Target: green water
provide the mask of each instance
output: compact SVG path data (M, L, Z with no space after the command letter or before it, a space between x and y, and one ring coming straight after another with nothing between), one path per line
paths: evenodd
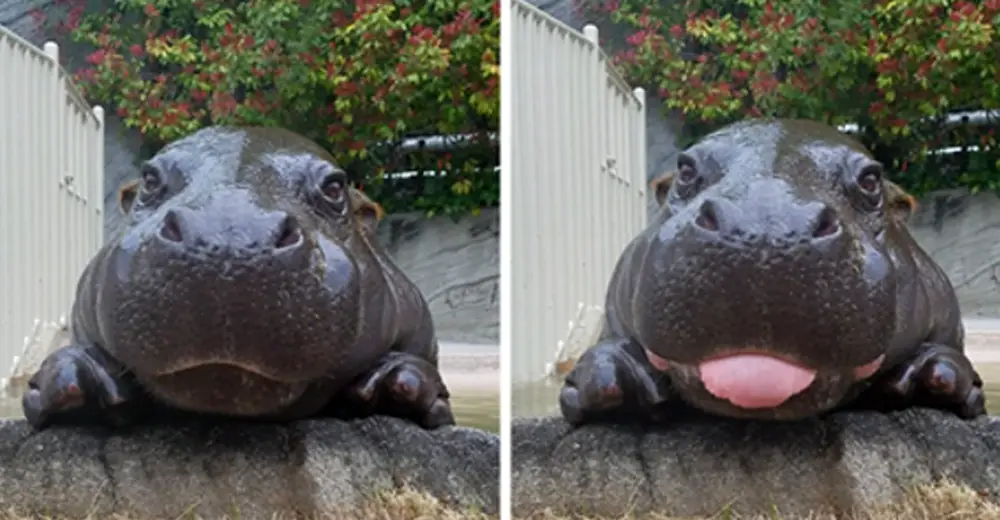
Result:
M499 394L491 395L453 395L451 402L456 421L459 425L477 428L499 434Z
M558 381L541 381L514 388L511 395L512 407L512 416L519 417L554 415L558 415L558 395L561 385ZM987 407L991 415L1000 415L1000 364L992 363L985 363L976 366L985 382Z

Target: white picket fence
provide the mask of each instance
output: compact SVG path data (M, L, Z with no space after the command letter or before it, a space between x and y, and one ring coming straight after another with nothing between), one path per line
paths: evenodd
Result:
M512 204L511 239L511 350L509 373L515 386L543 379L561 350L579 351L590 342L600 325L607 281L622 250L646 223L646 143L644 91L628 86L598 46L598 30L588 25L582 34L522 0L514 0L512 11L512 53L502 73L512 75L513 121L504 121L512 130L512 162L509 177L511 196L503 204Z
M104 124L102 107L90 107L74 86L70 75L59 64L58 45L47 42L42 50L0 26L0 205L0 345L0 372L22 354L26 346L66 324L78 276L103 241L104 185Z

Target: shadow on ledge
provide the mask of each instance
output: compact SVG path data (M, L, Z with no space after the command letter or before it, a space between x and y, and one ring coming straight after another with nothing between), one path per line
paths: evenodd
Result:
M137 518L176 518L188 515L217 519L234 514L243 519L323 515L365 507L376 495L397 489L424 492L461 511L475 510L495 515L499 506L499 441L496 435L473 429L452 426L428 432L398 419L378 417L358 421L312 420L287 425L243 422L183 423L176 426L146 425L122 434L99 428L53 428L34 434L23 420L0 420L0 510L15 509L19 514L80 518L107 518L117 514Z
M716 419L689 421L656 427L595 425L573 430L559 418L521 419L512 424L512 502L514 517L529 517L549 508L554 515L608 517L657 513L678 517L711 516L724 512L741 515L807 516L811 514L842 515L895 503L918 486L945 481L969 487L994 501L1000 496L1000 418L985 418L968 422L935 410L917 409L894 413L846 412L797 423L762 423Z

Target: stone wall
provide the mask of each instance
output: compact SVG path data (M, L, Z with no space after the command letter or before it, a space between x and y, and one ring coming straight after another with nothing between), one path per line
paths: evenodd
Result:
M918 210L911 220L911 229L919 242L947 272L958 294L963 313L968 317L1000 318L1000 200L993 194L970 195L966 190L947 190L933 193L921 200Z
M431 307L439 337L446 341L498 344L499 337L499 211L489 208L477 216L464 217L457 223L448 218L425 219L421 214L388 215L379 228L379 238L399 265L421 289Z

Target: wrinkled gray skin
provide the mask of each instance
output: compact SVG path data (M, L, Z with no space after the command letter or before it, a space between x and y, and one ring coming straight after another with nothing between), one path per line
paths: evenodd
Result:
M319 145L284 129L212 127L168 145L143 166L141 180L123 187L121 201L131 226L97 253L80 277L72 318L72 344L51 354L30 381L22 406L29 422L38 429L57 422L129 424L157 410L277 420L322 416L357 417L380 413L407 418L427 428L454 423L447 390L437 370L438 347L428 306L415 285L398 269L373 239L381 208L347 185L347 177Z
M630 243L621 256L607 291L606 320L601 341L584 354L567 378L559 399L563 416L575 425L597 420L668 419L691 410L732 417L764 419L800 419L838 408L853 407L885 410L919 406L946 409L968 419L985 413L981 379L964 354L964 333L957 298L945 273L913 239L905 224L909 196L883 178L885 171L859 143L833 128L811 121L762 119L740 122L709 135L678 155L678 172L653 184L662 207L645 230ZM699 364L735 353L763 353L818 372L810 387L773 407L738 406L707 391ZM875 373L858 373L865 364Z

